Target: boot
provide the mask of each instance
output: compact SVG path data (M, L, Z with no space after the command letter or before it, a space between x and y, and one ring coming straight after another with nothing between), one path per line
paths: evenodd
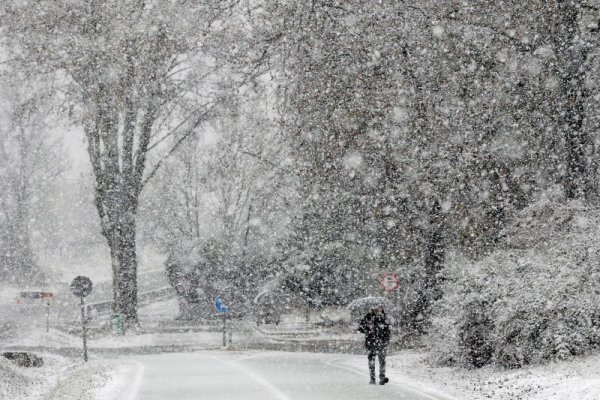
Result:
M376 383L375 376L375 368L374 361L372 364L370 361L369 365L370 379L369 384L374 384Z
M380 380L379 384L382 385L384 385L389 382L389 378L388 378L384 376L385 377L381 377Z

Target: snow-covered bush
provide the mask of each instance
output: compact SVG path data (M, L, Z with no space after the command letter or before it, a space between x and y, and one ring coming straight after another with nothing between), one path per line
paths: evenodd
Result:
M517 222L506 231L508 245L479 261L452 260L447 269L448 279L445 283L445 296L436 306L437 316L431 333L435 359L441 363L452 363L478 367L491 362L510 368L580 355L600 345L600 305L596 300L600 290L600 276L597 266L600 255L598 247L600 236L600 213L596 210L584 208L577 203L552 208L550 204L538 204L524 211Z

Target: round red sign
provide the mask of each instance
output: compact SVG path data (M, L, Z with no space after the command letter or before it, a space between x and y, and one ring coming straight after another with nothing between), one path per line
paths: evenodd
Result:
M383 286L384 290L389 291L391 291L397 289L400 285L400 281L398 277L395 273L390 272L383 275L380 281L382 286Z

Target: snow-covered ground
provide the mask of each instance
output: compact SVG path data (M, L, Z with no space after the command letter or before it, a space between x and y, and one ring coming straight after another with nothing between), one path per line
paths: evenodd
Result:
M143 366L147 362L155 367L165 360L177 366L179 356L182 367L198 373L215 368L214 373L233 359L233 365L243 364L242 376L246 385L257 393L263 390L267 398L292 399L309 397L296 397L288 388L305 385L313 387L310 398L327 385L321 380L330 370L346 370L350 373L335 372L335 380L346 379L347 383L339 393L350 390L363 395L367 377L366 357L362 355L270 352L264 351L236 351L237 344L247 341L273 340L272 331L266 336L256 329L252 337L234 336L234 347L221 348L221 333L206 327L205 331L190 330L136 334L132 332L122 337L107 337L90 340L90 362L85 364L79 359L42 352L45 363L42 368L21 368L0 357L0 399L68 399L75 398L104 400L113 398L136 399L135 395L127 388L133 380L140 381L155 373ZM429 366L426 351L405 350L388 356L388 371L393 387L401 388L404 398L496 400L598 400L600 391L600 354L572 361L512 370L489 368L473 370ZM53 329L48 335L44 333L25 335L12 345L37 346L41 343L59 350L64 347L81 347L81 339ZM307 376L305 369L288 375L275 371L281 369L293 371L292 364L317 363L313 367L316 376ZM222 382L212 382L205 393L220 393L228 400L227 388L231 381L224 377ZM144 356L139 354L155 346L161 348L183 346L187 350ZM171 378L184 390L200 390L191 378ZM347 397L334 397L325 390L322 398L330 399ZM192 360L205 360L195 367ZM232 388L235 393L243 387ZM316 335L314 340L320 340L322 336ZM394 398L402 398L397 392ZM145 395L138 398L152 398Z
M570 361L527 367L515 370L507 370L496 367L485 367L481 369L472 369L432 367L426 361L427 353L407 350L390 357L390 369L392 373L392 379L403 380L415 386L430 385L458 399L481 400L488 399L503 400L600 400L600 354L590 356Z
M109 371L114 369L113 362L105 360L94 360L86 364L80 361L47 353L41 353L45 364L41 367L24 368L18 366L3 357L0 357L0 399L13 400L63 400L72 399L91 400L95 398L93 391L106 385L110 376Z
M368 385L368 372L363 357L352 355L269 352L225 352L176 353L133 357L124 362L122 370L115 372L113 379L101 393L97 400L113 399L115 393L119 393L119 398L156 400L169 398L181 400L203 398L215 400L231 400L236 399L255 400L333 400L357 398L362 399L451 400L452 398L425 387L412 387L400 381L392 382L388 386Z
M365 355L348 354L344 344L353 341L360 344L362 337L354 332L337 332L313 325L293 316L285 317L281 326L265 325L256 327L252 321L238 321L234 323L233 346L222 348L222 334L218 323L173 321L177 308L176 301L172 299L140 308L141 328L137 331L130 331L124 336L97 335L89 339L90 362L85 364L80 360L81 338L56 329L46 333L39 313L25 313L20 315L19 334L0 342L0 349L27 349L42 353L45 363L42 368L21 368L0 357L0 399L68 399L75 398L105 400L115 398L132 399L136 398L126 386L134 380L142 380L144 359L151 364L160 359L159 353L169 351L171 362L178 357L187 360L213 360L215 366L220 366L237 357L245 367L246 384L258 393L262 390L280 399L295 398L287 388L295 385L312 383L315 378L297 374L295 379L261 369L261 362L289 368L289 364L301 359L348 371L349 375L340 374L357 393L362 393L367 373ZM600 354L574 360L542 366L532 366L517 370L505 370L494 367L471 370L430 366L427 362L427 352L423 350L404 350L388 356L388 373L394 386L399 385L408 399L416 393L422 398L482 400L486 399L509 400L596 400L600 398ZM303 350L311 343L320 345L326 341L329 347L323 351L331 352L331 346L339 345L340 354L318 354L301 351L294 353L271 352L255 350L261 348L294 349ZM206 389L225 394L217 385ZM315 366L315 371L325 374L324 367ZM248 370L248 364L258 368ZM8 293L3 297L12 301ZM277 390L267 388L272 384ZM189 383L179 381L184 386Z

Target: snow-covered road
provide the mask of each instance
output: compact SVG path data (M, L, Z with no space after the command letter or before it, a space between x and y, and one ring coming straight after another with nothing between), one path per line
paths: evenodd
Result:
M300 353L289 353L271 352L267 353L241 352L196 352L192 353L175 353L134 357L122 362L122 369L115 372L113 381L99 394L98 399L118 398L124 400L204 399L217 400L305 400L386 399L437 400L442 398L419 392L396 382L383 386L368 384L367 368L358 366L356 356Z

